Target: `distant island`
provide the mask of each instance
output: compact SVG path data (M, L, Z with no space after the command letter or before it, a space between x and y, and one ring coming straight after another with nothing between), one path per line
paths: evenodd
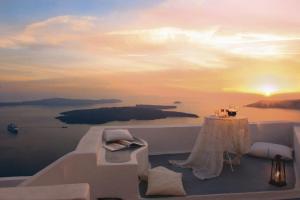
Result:
M293 100L262 100L251 104L245 105L248 107L265 108L272 108L289 109L300 109L300 99L297 99Z
M179 101L175 101L172 103L177 104L181 104L183 102Z
M137 104L136 107L141 108L146 108L161 109L173 109L177 108L177 106L171 105L156 105L142 104Z
M118 103L122 102L121 100L117 99L100 99L96 100L88 99L80 99L60 98L49 98L47 99L36 100L30 101L8 102L0 102L0 107L9 106L83 106L100 104L113 103Z
M150 107L142 107L138 105L137 106L125 107L112 107L106 108L90 109L76 110L59 113L62 115L55 118L67 124L103 124L108 122L117 121L141 120L149 120L162 119L170 117L183 117L198 118L198 115L188 113L172 111L165 111L161 109Z

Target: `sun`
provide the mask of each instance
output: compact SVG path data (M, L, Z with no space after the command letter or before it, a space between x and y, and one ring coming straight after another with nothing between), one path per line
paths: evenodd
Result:
M266 96L270 96L277 92L278 90L278 88L274 85L269 84L261 86L261 88L259 89L262 94Z

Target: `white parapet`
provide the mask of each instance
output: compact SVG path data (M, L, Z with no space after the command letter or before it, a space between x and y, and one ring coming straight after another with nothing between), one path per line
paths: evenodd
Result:
M1 177L0 180L0 188L7 187L14 187L20 184L26 180L30 178L30 176L22 176L18 177Z
M127 162L117 163L111 163L106 161L105 156L105 150L102 144L103 127L92 127L88 132L81 140L75 150L59 159L44 169L22 183L20 186L40 186L77 183L88 183L90 187L90 193L91 199L104 198L119 198L133 200L138 198L138 178L139 172L146 171L139 168L141 166L148 169L147 163L148 163L148 155L147 146L138 149L132 152L130 158ZM146 164L144 163L139 165L139 162L147 162Z
M300 126L295 126L294 129L294 145L293 143L294 152L295 168L296 182L295 187L296 187L300 188Z
M19 187L1 188L0 191L0 199L3 200L76 200L90 200L90 192L89 185L85 183L83 184L70 184L50 186L39 186L23 187Z

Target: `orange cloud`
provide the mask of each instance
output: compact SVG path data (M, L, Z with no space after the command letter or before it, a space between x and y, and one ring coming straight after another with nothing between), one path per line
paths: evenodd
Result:
M299 30L294 28L300 26L299 15L298 9L300 5L299 0L254 0L250 1L230 0L221 1L219 0L191 0L187 1L183 0L167 0L156 6L147 10L143 10L137 19L136 26L143 25L148 27L165 26L171 26L192 28L197 27L218 26L232 29L238 31L267 31L299 32Z
M12 36L3 37L0 41L0 48L13 48L31 45L58 45L68 41L74 41L80 39L80 35L92 30L93 26L94 26L93 21L95 18L87 16L85 17L63 16L57 16L59 17L54 17L43 21L37 22L27 25L23 31Z
M136 29L109 31L105 31L101 29L101 25L97 25L98 19L91 17L59 16L28 25L22 32L11 36L3 37L0 41L0 47L5 48L20 48L24 46L44 45L57 46L64 48L98 54L114 56L126 56L139 55L150 56L154 54L167 55L172 55L186 57L186 62L195 64L204 67L221 67L215 62L204 62L204 60L219 60L214 54L224 53L229 54L235 54L243 56L258 57L264 57L271 56L275 58L286 55L295 54L299 53L299 49L294 45L290 45L294 42L299 43L300 39L299 35L239 32L221 30L218 28L198 29L188 29L172 27L162 27L150 29ZM194 57L192 52L198 52Z
M266 85L270 85L280 92L291 92L300 91L299 69L300 39L300 34L295 25L300 24L296 16L294 6L299 4L292 0L282 1L274 0L243 2L235 0L221 1L203 1L193 0L188 3L184 0L166 0L156 7L128 13L120 13L102 17L57 16L42 21L29 24L21 31L1 37L0 42L1 53L0 80L12 82L29 81L30 90L41 91L43 87L49 90L70 91L79 88L84 91L110 90L119 93L165 95L192 94L196 92L221 91L248 92L260 92ZM287 12L280 10L280 5L289 11L288 17L283 14ZM259 20L267 24L265 29L259 24ZM41 81L39 85L35 86L33 81ZM130 16L134 17L124 17L129 21L124 22L123 16ZM275 5L268 10L265 8L271 5ZM265 15L263 9L269 11ZM118 24L119 18L122 24Z

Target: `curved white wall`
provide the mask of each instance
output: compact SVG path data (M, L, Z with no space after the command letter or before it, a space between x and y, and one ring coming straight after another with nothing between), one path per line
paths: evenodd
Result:
M138 165L137 167L138 159L144 158L136 153L136 158L135 158L129 162L118 164L115 163L110 165L104 162L102 157L100 158L104 150L101 144L102 134L103 128L99 127L95 127L90 129L88 133L84 136L78 145L76 150L64 156L27 180L23 182L20 186L44 186L77 183L88 183L90 187L91 200L101 197L117 197L130 200L138 198Z

